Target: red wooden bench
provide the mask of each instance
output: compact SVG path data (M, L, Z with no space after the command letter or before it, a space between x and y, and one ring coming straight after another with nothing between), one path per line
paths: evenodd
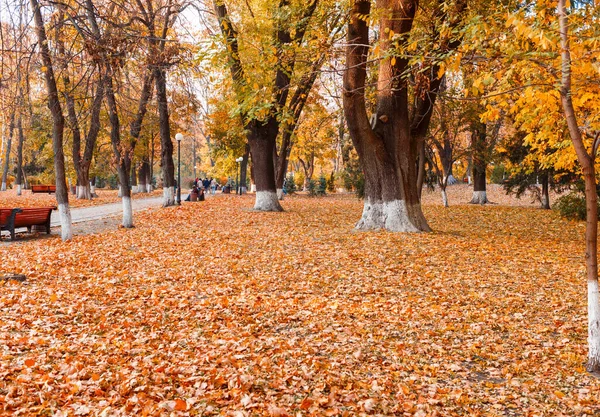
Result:
M56 186L54 185L32 185L31 188L32 193L48 193L48 194L57 192L56 191Z
M45 207L41 208L0 208L0 230L6 230L10 232L11 238L13 241L15 238L15 228L26 227L30 233L33 226L45 226L47 235L51 232L50 226L51 218L51 212L57 208L55 207Z

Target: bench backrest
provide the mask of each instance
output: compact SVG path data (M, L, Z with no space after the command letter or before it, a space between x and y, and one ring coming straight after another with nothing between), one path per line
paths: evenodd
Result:
M49 221L53 207L45 207L43 208L23 208L21 212L16 215L15 220L15 227L23 227L35 225L45 225Z
M32 185L31 188L31 190L33 193L38 192L56 192L56 186L54 185Z

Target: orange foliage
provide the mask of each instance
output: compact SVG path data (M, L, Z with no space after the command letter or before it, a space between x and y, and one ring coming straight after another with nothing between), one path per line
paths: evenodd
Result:
M582 232L583 224L562 221L553 213L524 207L426 205L424 209L435 232L429 234L359 233L351 231L362 210L362 203L349 195L320 198L292 197L284 201L285 213L256 213L248 210L254 197L218 196L205 202L136 213L136 227L77 237L64 243L56 236L0 245L1 271L28 274L27 286L9 281L0 292L0 345L4 346L0 363L0 409L2 414L44 414L59 410L69 415L125 414L130 415L336 416L375 415L579 415L600 413L600 387L597 380L584 372L586 341Z

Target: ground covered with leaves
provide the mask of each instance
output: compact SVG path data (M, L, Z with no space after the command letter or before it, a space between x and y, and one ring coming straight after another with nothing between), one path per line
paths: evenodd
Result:
M0 207L20 208L39 207L46 207L57 206L56 198L54 194L40 193L33 194L30 190L23 190L21 196L16 195L16 190L8 190L0 193ZM121 201L117 190L101 189L96 189L97 196L91 200L77 199L72 195L69 196L69 205L74 208L95 206L113 203L118 203ZM135 193L131 195L133 199L145 198L162 196L162 190L155 190L151 193Z
M284 213L252 213L252 197L221 196L208 201L136 214L136 228L105 231L61 242L58 236L0 246L1 271L27 274L27 284L9 281L0 289L0 410L3 415L224 415L241 416L476 415L521 416L597 415L600 411L600 381L586 373L586 293L583 254L583 224L564 221L547 211L521 207L460 205L446 208L429 203L424 210L435 232L426 235L352 231L363 205L353 197L287 198Z

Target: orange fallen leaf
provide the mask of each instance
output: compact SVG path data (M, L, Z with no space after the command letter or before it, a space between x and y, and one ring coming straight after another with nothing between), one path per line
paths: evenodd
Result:
M25 365L29 367L31 367L35 365L35 360L31 359L27 359L26 361L25 359Z
M176 399L175 401L175 405L174 409L178 411L186 411L188 407L187 402L181 399Z

